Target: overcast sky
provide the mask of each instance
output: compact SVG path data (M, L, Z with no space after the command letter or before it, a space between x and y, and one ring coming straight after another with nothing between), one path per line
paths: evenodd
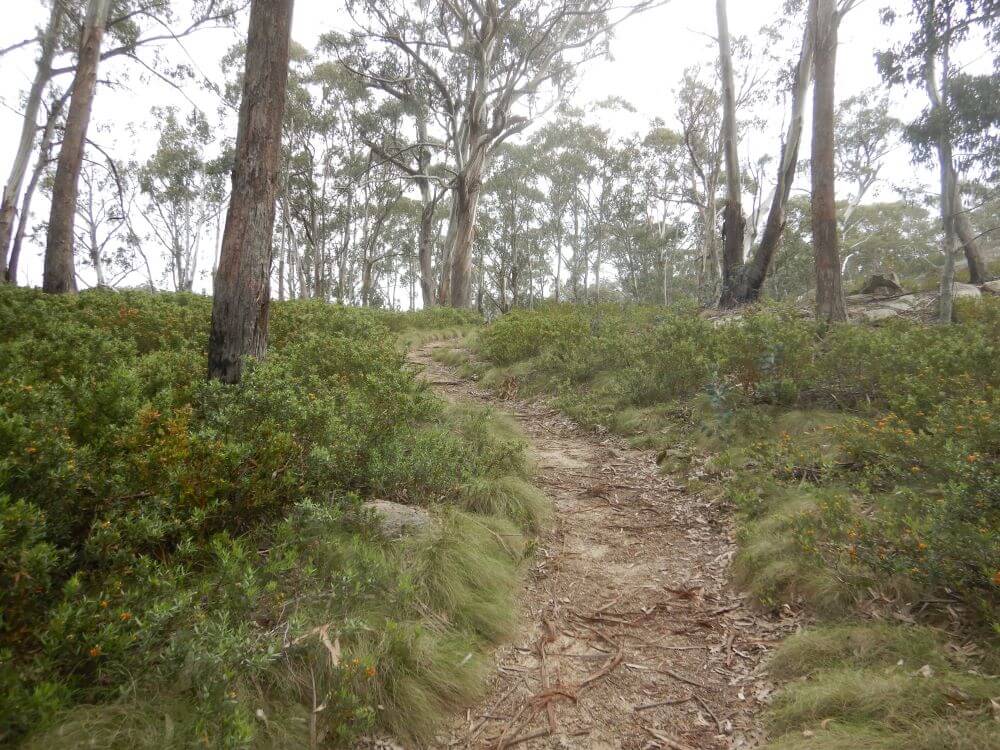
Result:
M713 39L716 30L715 3L710 0L673 0L667 5L632 19L619 27L612 45L612 59L593 61L582 71L575 96L579 106L615 95L630 101L638 111L633 115L605 120L605 125L621 136L643 128L655 116L672 123L676 105L672 95L686 66L713 61L717 51ZM151 106L166 104L190 107L184 96L160 81L147 80L132 67L127 89L101 90L95 102L93 140L118 158L145 157L152 148L149 124ZM842 25L838 64L838 98L844 99L880 83L872 55L886 45L890 33L879 23L879 9L887 4L906 9L908 0L863 0ZM29 85L34 69L34 49L0 57L0 179L6 180L20 128L20 95ZM220 81L218 61L238 37L233 30L208 30L185 40L182 49L172 42L161 50L169 59L193 65L199 74ZM351 22L335 3L325 0L297 0L293 36L298 43L310 48L322 33L330 30L349 31ZM780 12L783 0L729 0L731 33L753 36L762 25L773 22ZM25 0L5 9L0 48L32 35L35 27L43 23L47 12L39 0ZM886 171L887 184L930 184L931 176L911 166L907 149L899 148L890 156ZM924 106L919 92L896 91L892 92L894 115L906 120ZM777 136L770 132L751 134L743 146L746 157L777 150ZM22 283L40 284L40 247L28 247L23 264ZM192 85L186 91L187 97L205 110L214 122L218 99ZM777 104L769 118L774 130L782 127L786 113ZM36 218L47 210L44 200L36 201ZM245 17L238 36L245 35ZM892 192L885 186L879 197Z

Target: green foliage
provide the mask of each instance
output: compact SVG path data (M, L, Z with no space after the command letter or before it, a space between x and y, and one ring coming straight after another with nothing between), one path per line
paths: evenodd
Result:
M223 386L204 379L210 300L190 295L94 292L61 298L8 287L0 290L0 618L0 742L73 747L85 742L111 747L303 747L313 715L318 735L337 745L370 728L385 728L414 740L427 738L443 712L474 694L481 682L484 647L508 632L523 546L521 529L536 528L545 503L523 485L528 473L523 440L487 412L447 412L407 370L386 323L395 328L473 322L470 315L433 311L409 318L300 301L274 305L269 358L250 368L240 386ZM382 542L361 502L371 496L430 506L437 520L424 536L401 543ZM502 491L474 502L468 489L491 483ZM344 649L339 662L330 658L333 640Z
M995 367L1000 339L1000 300L962 304L959 325L933 328L900 320L885 326L842 325L826 329L780 305L753 309L737 319L713 325L685 307L666 310L554 307L504 317L480 333L480 354L500 366L515 365L487 377L487 382L513 378L522 387L554 392L561 407L585 422L601 424L628 435L643 434L644 445L664 449L664 463L679 467L692 449L712 452L709 470L737 473L724 490L742 512L741 549L736 568L743 582L767 603L802 597L820 611L841 609L870 584L905 594L948 590L962 594L980 624L997 623L1000 594L1000 371Z

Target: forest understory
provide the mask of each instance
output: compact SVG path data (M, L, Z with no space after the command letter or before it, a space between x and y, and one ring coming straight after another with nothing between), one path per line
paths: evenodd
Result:
M751 611L743 595L729 584L727 570L735 551L731 519L710 500L688 492L658 470L655 452L635 450L619 437L582 428L544 401L522 401L511 393L492 393L435 361L434 355L454 345L447 340L418 347L410 356L433 388L450 400L484 403L513 416L529 442L536 467L534 480L553 502L554 520L537 541L535 557L520 604L524 621L513 643L500 649L488 697L469 711L435 747L741 748L755 745L762 735L757 714L772 689L759 666L773 644L796 627L797 619L790 610L769 615Z
M993 398L993 376L972 366L980 326L984 356L993 349L995 300L963 305L963 334L896 319L883 328L861 323L817 338L810 322L764 308L720 323L698 323L691 313L563 306L515 314L460 341L434 344L429 356L452 369L429 371L446 392L489 401L516 415L543 458L537 479L557 504L557 525L529 584L526 606L532 629L501 655L493 695L454 732L453 746L499 746L497 736L539 747L740 747L758 743L774 748L997 748L996 603L991 572L997 563L993 487L995 438L981 431L983 453L971 447L981 426L962 420L946 429L957 437L941 450L942 425L923 424L927 450L905 420L924 416L915 387L935 381L938 416L955 417L955 398L978 406L974 420L986 427L993 409L963 388ZM573 701L554 686L578 685L587 678L582 642L623 657L594 699ZM942 352L917 356L916 340L959 347L959 336L971 358L960 365ZM852 383L854 366L898 381ZM704 376L708 390L690 400L682 395ZM871 407L879 395L911 412ZM869 402L849 407L849 390L857 387ZM840 389L839 406L818 408L830 392ZM561 466L552 453L590 459ZM551 675L567 661L574 662L568 679ZM977 469L978 481L956 469L958 461ZM552 695L564 713L548 717ZM912 502L922 492L932 506Z

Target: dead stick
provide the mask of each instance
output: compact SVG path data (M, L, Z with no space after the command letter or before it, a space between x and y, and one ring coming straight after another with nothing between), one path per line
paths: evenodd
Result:
M694 686L701 687L707 689L717 689L712 686L688 678L664 667L659 667L656 671L666 674L681 682Z
M643 729L656 739L672 750L692 750L692 748L681 743L668 735L656 730L644 726Z
M623 662L624 658L624 653L620 650L607 664L598 671L579 684L579 689L586 687L607 675Z
M548 691L550 687L547 670L545 646L546 638L543 636L538 639L536 646L540 663L539 666L543 691ZM549 731L551 734L555 734L557 730L554 709L551 700L545 701L545 707Z
M699 695L695 694L694 697L699 704L707 711L714 721L720 734L725 734L722 724L718 717L707 704Z
M552 733L546 729L542 729L533 733L522 735L511 740L502 746L501 750L505 750L507 748L511 748L534 739L537 739L548 736Z
M678 705L691 701L694 696L688 696L681 699L669 700L645 704L633 707L633 711L638 712L660 707Z

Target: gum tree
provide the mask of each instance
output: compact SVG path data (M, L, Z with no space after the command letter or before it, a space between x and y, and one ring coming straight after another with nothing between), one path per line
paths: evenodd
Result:
M289 70L289 54L293 0L253 0L250 13L245 70L237 136L230 202L215 281L208 358L209 377L227 383L239 383L247 358L262 359L266 351L270 301L270 284L282 124Z

